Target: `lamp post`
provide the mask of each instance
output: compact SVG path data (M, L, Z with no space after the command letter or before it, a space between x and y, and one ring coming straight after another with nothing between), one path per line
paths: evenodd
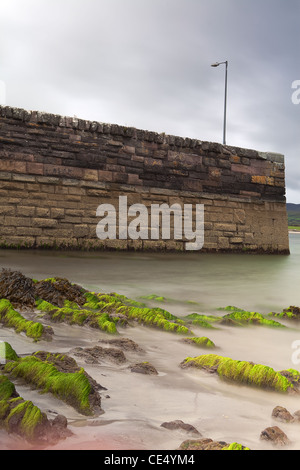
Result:
M217 67L222 64L225 64L225 92L224 111L224 116L223 135L223 144L226 145L226 123L227 105L227 83L228 65L228 61L223 61L225 62L217 62L211 65L213 67Z

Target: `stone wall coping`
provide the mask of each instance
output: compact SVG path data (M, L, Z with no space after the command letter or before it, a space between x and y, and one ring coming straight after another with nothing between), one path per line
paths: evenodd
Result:
M80 119L76 117L70 117L39 111L30 111L20 108L0 105L0 117L48 126L53 127L69 128L70 129L95 133L107 134L126 137L135 140L142 140L159 144L166 144L175 148L199 148L218 153L237 155L244 157L266 160L278 163L284 163L284 155L278 153L268 152L263 152L251 149L247 149L234 146L224 145L220 143L204 141L192 138L169 135L152 131L139 129L116 124L111 124L88 120Z

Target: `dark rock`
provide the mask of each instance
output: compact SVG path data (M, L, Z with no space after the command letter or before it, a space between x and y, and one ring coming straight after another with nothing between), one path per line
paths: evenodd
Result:
M115 339L106 340L102 340L99 342L112 345L122 349L126 351L141 352L143 352L143 350L137 343L132 340L128 338L113 338Z
M86 363L93 364L98 364L102 361L107 361L113 362L117 364L123 364L126 362L126 358L124 354L120 349L114 348L104 348L100 346L95 346L91 348L84 348L78 347L71 350L70 352L76 356L84 359Z
M276 426L272 426L274 427L269 427L262 431L260 437L263 440L269 441L278 446L283 446L289 444L289 440L285 433L278 427Z
M160 426L170 430L176 430L181 429L190 433L201 435L197 429L195 427L180 420L176 420L162 423Z
M289 308L283 309L284 315L285 313L284 317L288 318L286 319L291 319L290 313L291 311L293 315L292 319L300 320L300 308L296 306L290 306Z
M74 434L68 428L68 422L66 417L62 415L57 415L51 422L50 420L51 428L51 435L52 433L54 439L57 440L64 439Z
M37 424L28 422L28 416L26 421L26 426L24 426L24 420L27 410L33 406L32 402L26 401L20 397L17 400L13 399L9 399L6 403L5 409L0 419L0 424L5 423L5 428L8 433L12 433L17 435L29 442L41 445L53 445L57 443L61 440L73 435L72 431L67 428L68 424L67 420L64 416L59 415L52 421L50 421L45 413L41 411L39 421ZM32 428L30 431L30 426L32 423Z
M286 408L280 406L276 406L273 410L272 413L272 417L279 420L283 422L290 422L294 421L294 418Z
M149 375L158 375L158 373L154 366L148 362L141 362L143 363L138 363L134 365L130 366L131 373L132 372L139 373Z
M293 416L294 416L295 421L299 421L300 423L300 410L299 410L295 412Z
M78 372L82 369L78 365L74 358L71 357L66 354L52 353L47 352L43 351L39 351L33 354L33 355L38 358L42 361L47 362L53 364L56 369L61 372L68 373L73 373ZM106 390L106 388L97 383L86 371L82 371L87 378L90 384L91 388L89 395L89 401L91 408L96 415L104 413L101 406L101 398L99 394L99 390ZM73 403L68 401L69 405L76 407Z
M204 438L204 439L191 440L187 440L182 443L179 448L179 450L222 450L225 446L229 445L228 444L224 442L213 441L213 440L208 438Z
M280 374L285 377L293 384L295 389L294 392L297 393L299 392L300 382L300 374L296 375L291 372L292 371L287 370L283 370L279 372L281 373Z
M68 425L67 418L64 416L59 414L53 419L51 423L52 425L53 426L61 428L67 428L67 423Z

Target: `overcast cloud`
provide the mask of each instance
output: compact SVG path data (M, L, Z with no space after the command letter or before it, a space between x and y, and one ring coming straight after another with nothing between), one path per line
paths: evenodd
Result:
M300 106L292 103L292 82L300 79L300 34L299 30L300 0L0 0L0 80L2 84L2 104L33 110L43 111L129 126L204 140L222 142L225 67L211 68L212 62L229 60L228 87L227 144L284 154L286 159L287 202L300 203ZM3 83L6 90L4 103Z

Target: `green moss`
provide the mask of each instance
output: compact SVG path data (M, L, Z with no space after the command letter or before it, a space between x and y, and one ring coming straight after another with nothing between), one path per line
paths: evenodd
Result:
M12 408L5 420L5 426L8 432L10 432L14 430L16 419L19 423L19 432L27 438L30 439L34 438L36 428L43 422L44 416L40 409L36 406L30 401L23 401L16 406Z
M128 306L133 306L142 308L146 306L145 303L134 300L127 297L127 296L115 293L112 293L111 296L119 302L123 302L121 303Z
M18 359L18 355L17 354L14 350L9 343L0 341L0 364L2 359L3 360L7 361L12 360L14 361Z
M190 338L185 338L186 341L189 342L193 343L198 346L201 347L208 348L212 349L215 348L215 344L209 338L205 337L188 337Z
M91 292L87 292L83 294L86 299L86 303L83 306L84 308L97 309L99 305L99 299L95 293Z
M43 421L47 419L45 414L42 413L41 410L30 401L26 401L19 397L12 382L5 376L0 375L0 426L5 428L9 432L14 432L28 439L32 439L36 436L38 427Z
M210 354L208 355L203 355L195 358L187 357L182 365L193 365L198 368L217 371L218 374L221 378L241 384L251 385L263 388L270 389L280 392L286 392L294 388L293 383L285 376L270 367L245 361L240 361L225 357Z
M240 450L238 451L245 450L251 450L247 447L245 447L238 443L234 442L227 446L222 449L223 450Z
M79 307L77 303L73 301L65 300L64 303L64 307L75 309L78 309Z
M41 300L36 302L37 308L41 311L47 312L53 321L58 322L66 322L70 324L75 324L80 326L86 323L90 326L94 327L111 334L117 333L115 322L110 319L108 314L101 311L102 310L96 311L94 309L90 310L86 308L80 309L66 306L61 308L56 307L49 303ZM104 308L106 304L103 302L99 301L98 297L93 294L87 295L88 301L83 307L91 306L99 308L100 307Z
M58 308L58 307L44 300L40 299L36 300L36 308L41 311L44 312L49 312Z
M165 297L154 294L150 294L152 295L142 296L140 297L141 299L152 300L159 302L165 302L167 299Z
M84 373L83 368L79 372L71 373L65 373L58 371L54 365L46 361L42 361L38 358L34 356L28 356L13 362L5 364L5 371L16 377L23 377L27 382L32 384L43 392L50 392L62 400L72 405L76 410L85 415L91 415L92 412L89 401L89 397L91 390L91 386L88 379Z
M40 323L27 320L18 312L14 310L14 309L9 301L5 299L0 299L0 322L6 326L14 329L18 333L24 332L28 337L33 338L36 342L42 337L45 331L43 325Z
M233 311L237 312L239 311L242 312L246 311L242 309L234 306L227 306L225 307L221 307L217 309L220 310L229 311Z
M15 387L14 385L6 376L0 375L0 400L6 400L10 398L15 392Z
M44 279L39 282L48 282L53 283L57 282L57 279L54 277L51 277Z
M10 408L8 403L6 399L2 400L0 400L0 423L4 420L8 413Z
M223 315L223 320L227 321L230 320L234 322L239 325L251 324L268 326L273 327L283 327L285 326L273 320L266 319L263 315L257 312L253 312L245 311L241 309L237 310L233 311L229 314Z
M299 307L291 306L289 308L285 309L282 312L278 313L272 312L268 315L274 317L281 318L289 320L300 320L300 309Z
M198 313L194 313L188 315L184 317L183 318L184 321L192 325L198 326L202 328L214 329L215 327L211 324L220 322L221 318L216 316L199 314Z
M176 317L163 309L159 309L128 307L122 307L116 310L118 311L116 312L125 314L129 319L133 319L145 325L152 326L171 332L175 332L181 334L189 334L190 330L182 322L178 323L175 321Z

